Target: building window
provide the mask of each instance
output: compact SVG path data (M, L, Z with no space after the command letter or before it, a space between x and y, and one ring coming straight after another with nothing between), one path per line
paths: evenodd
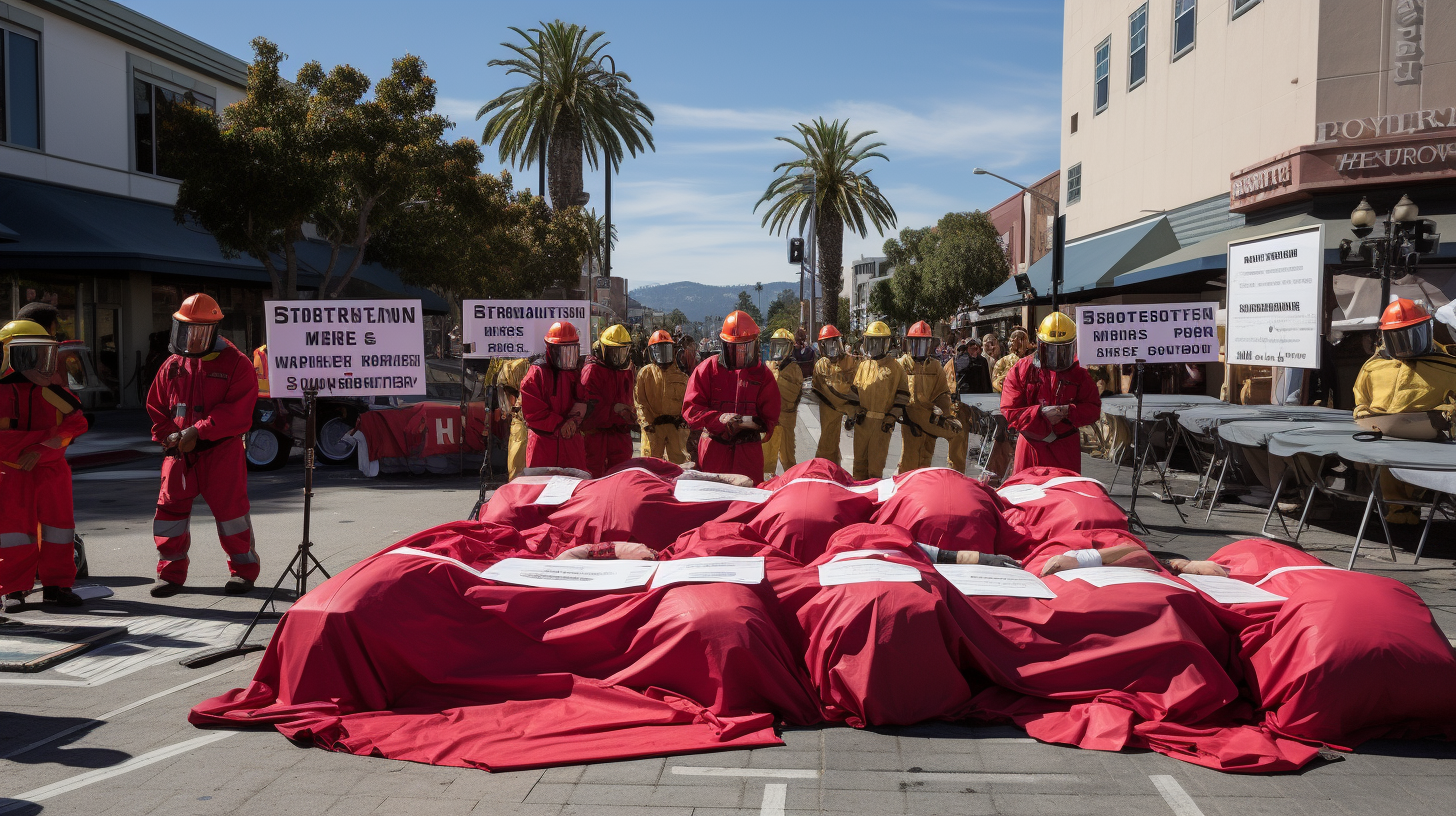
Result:
M133 76L133 103L135 166L137 172L173 178L178 177L178 170L175 166L175 149L179 107L183 105L199 106L214 111L217 103L212 97L189 90L180 90L140 76Z
M1254 6L1258 4L1261 0L1232 0L1230 4L1231 12L1231 19L1235 19Z
M1148 7L1146 3L1129 17L1129 90L1137 87L1145 81L1147 72L1147 17Z
M1080 201L1081 195L1081 177L1082 171L1081 164L1079 163L1069 168L1067 172L1067 187L1066 196L1067 204L1071 205Z
M35 37L14 30L0 29L0 140L13 145L40 149L40 136L39 42Z
M1194 47L1196 38L1196 0L1173 0L1173 59L1175 60Z
M1094 115L1099 114L1108 107L1110 91L1110 36L1097 46L1095 53Z
M1070 134L1075 134L1078 130L1078 113L1073 113L1070 117Z

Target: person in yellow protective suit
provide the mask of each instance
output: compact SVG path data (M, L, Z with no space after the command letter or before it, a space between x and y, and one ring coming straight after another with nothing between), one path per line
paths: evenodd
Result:
M965 473L967 461L971 420L970 407L960 400L959 386L956 374L956 358L964 353L968 342L964 341L958 345L957 353L947 360L943 368L946 380L946 384L954 410L954 415L960 427L959 432L947 439L949 447L947 461L949 467L961 473Z
M514 480L524 469L526 461L526 451L529 440L529 430L521 414L520 405L520 389L521 383L530 368L530 360L525 358L505 360L497 372L496 385L504 391L503 405L507 408L511 417L507 454L507 467L508 479Z
M1451 427L1452 414L1456 411L1456 357L1451 354L1451 347L1434 342L1434 319L1424 306L1401 297L1386 307L1380 322L1381 346L1361 368L1354 386L1355 407L1353 415L1357 423L1390 436L1413 439L1434 440ZM1420 490L1395 479L1382 469L1381 490L1387 500L1418 497ZM1419 524L1419 514L1407 507L1392 503L1386 517L1388 522Z
M686 425L682 417L683 403L690 370L681 365L677 344L666 330L658 330L650 337L647 347L647 364L638 372L634 392L634 401L641 425L640 456L665 459L680 466L688 460L684 446Z
M267 345L263 344L254 350L252 360L258 382L258 397L263 398L269 397L269 372L267 358Z
M1010 349L1007 354L996 361L992 373L992 384L994 392L1001 393L1004 381L1013 366L1022 358L1030 354L1033 348L1028 335L1024 330L1016 329L1011 334L1009 340Z
M928 322L918 321L905 334L905 354L898 360L906 373L910 396L906 411L906 419L901 428L902 451L898 467L899 474L931 465L936 438L952 438L961 431L960 424L955 417L943 365L930 353L934 338Z
M812 369L812 390L819 402L820 437L815 455L841 466L840 426L853 411L853 407L841 395L848 394L858 361L846 351L841 334L833 324L827 324L819 331L819 354Z
M852 428L854 436L854 452L853 475L856 480L882 477L887 457L890 438L895 423L901 420L910 397L908 381L904 369L898 361L888 355L891 332L883 321L874 321L863 334L862 345L865 357L856 367L849 400L857 406L853 418L846 420L846 428Z
M776 464L781 464L785 472L796 464L795 437L797 411L803 388L804 373L800 364L793 359L795 351L795 337L788 330L780 328L770 337L768 367L777 382L781 399L779 424L764 442L764 460L765 480L773 475Z

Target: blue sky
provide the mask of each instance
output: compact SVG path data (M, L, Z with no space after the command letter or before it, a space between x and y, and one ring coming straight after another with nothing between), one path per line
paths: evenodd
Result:
M656 152L626 161L613 183L613 215L620 234L612 269L633 286L684 279L724 285L790 279L796 271L784 262L784 239L761 228L753 208L779 162L793 158L795 149L773 139L812 117L849 118L851 131L876 130L891 161L872 161L873 176L898 212L900 227L925 227L947 211L989 208L1013 191L1001 182L970 173L977 164L1028 183L1057 168L1062 3L1051 0L897 2L463 2L340 0L255 0L227 3L168 0L122 0L138 11L247 60L253 36L268 36L290 54L289 74L306 60L354 64L375 79L387 72L391 58L407 52L422 56L438 84L439 108L457 123L456 133L479 139L482 127L473 117L480 105L516 83L486 61L508 54L498 43L517 38L508 26L527 28L555 17L606 32L609 52L656 115ZM866 239L846 234L845 258L879 254L884 238L872 231ZM602 176L587 177L593 207L602 207ZM516 187L536 187L535 169L515 174ZM500 170L494 148L487 147L486 171Z

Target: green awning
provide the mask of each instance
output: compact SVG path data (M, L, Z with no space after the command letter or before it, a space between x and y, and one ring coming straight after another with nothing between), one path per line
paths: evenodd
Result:
M1064 277L1061 293L1063 297L1110 286L1117 276L1178 250L1179 246L1175 233L1165 217L1160 216L1142 222L1068 243L1064 251ZM1040 296L1048 296L1051 291L1051 255L1047 254L1028 269L1029 280ZM979 301L982 308L1000 306L1021 301L1014 280L1009 280Z

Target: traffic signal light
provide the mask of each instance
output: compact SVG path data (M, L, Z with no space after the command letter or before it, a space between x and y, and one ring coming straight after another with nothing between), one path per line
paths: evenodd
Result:
M805 257L805 243L803 238L795 237L789 239L788 246L788 262L792 264L803 264Z
M1435 221L1428 219L1421 219L1410 226L1410 238L1412 249L1415 253L1423 255L1435 254L1439 250L1440 234L1435 231L1437 225Z

